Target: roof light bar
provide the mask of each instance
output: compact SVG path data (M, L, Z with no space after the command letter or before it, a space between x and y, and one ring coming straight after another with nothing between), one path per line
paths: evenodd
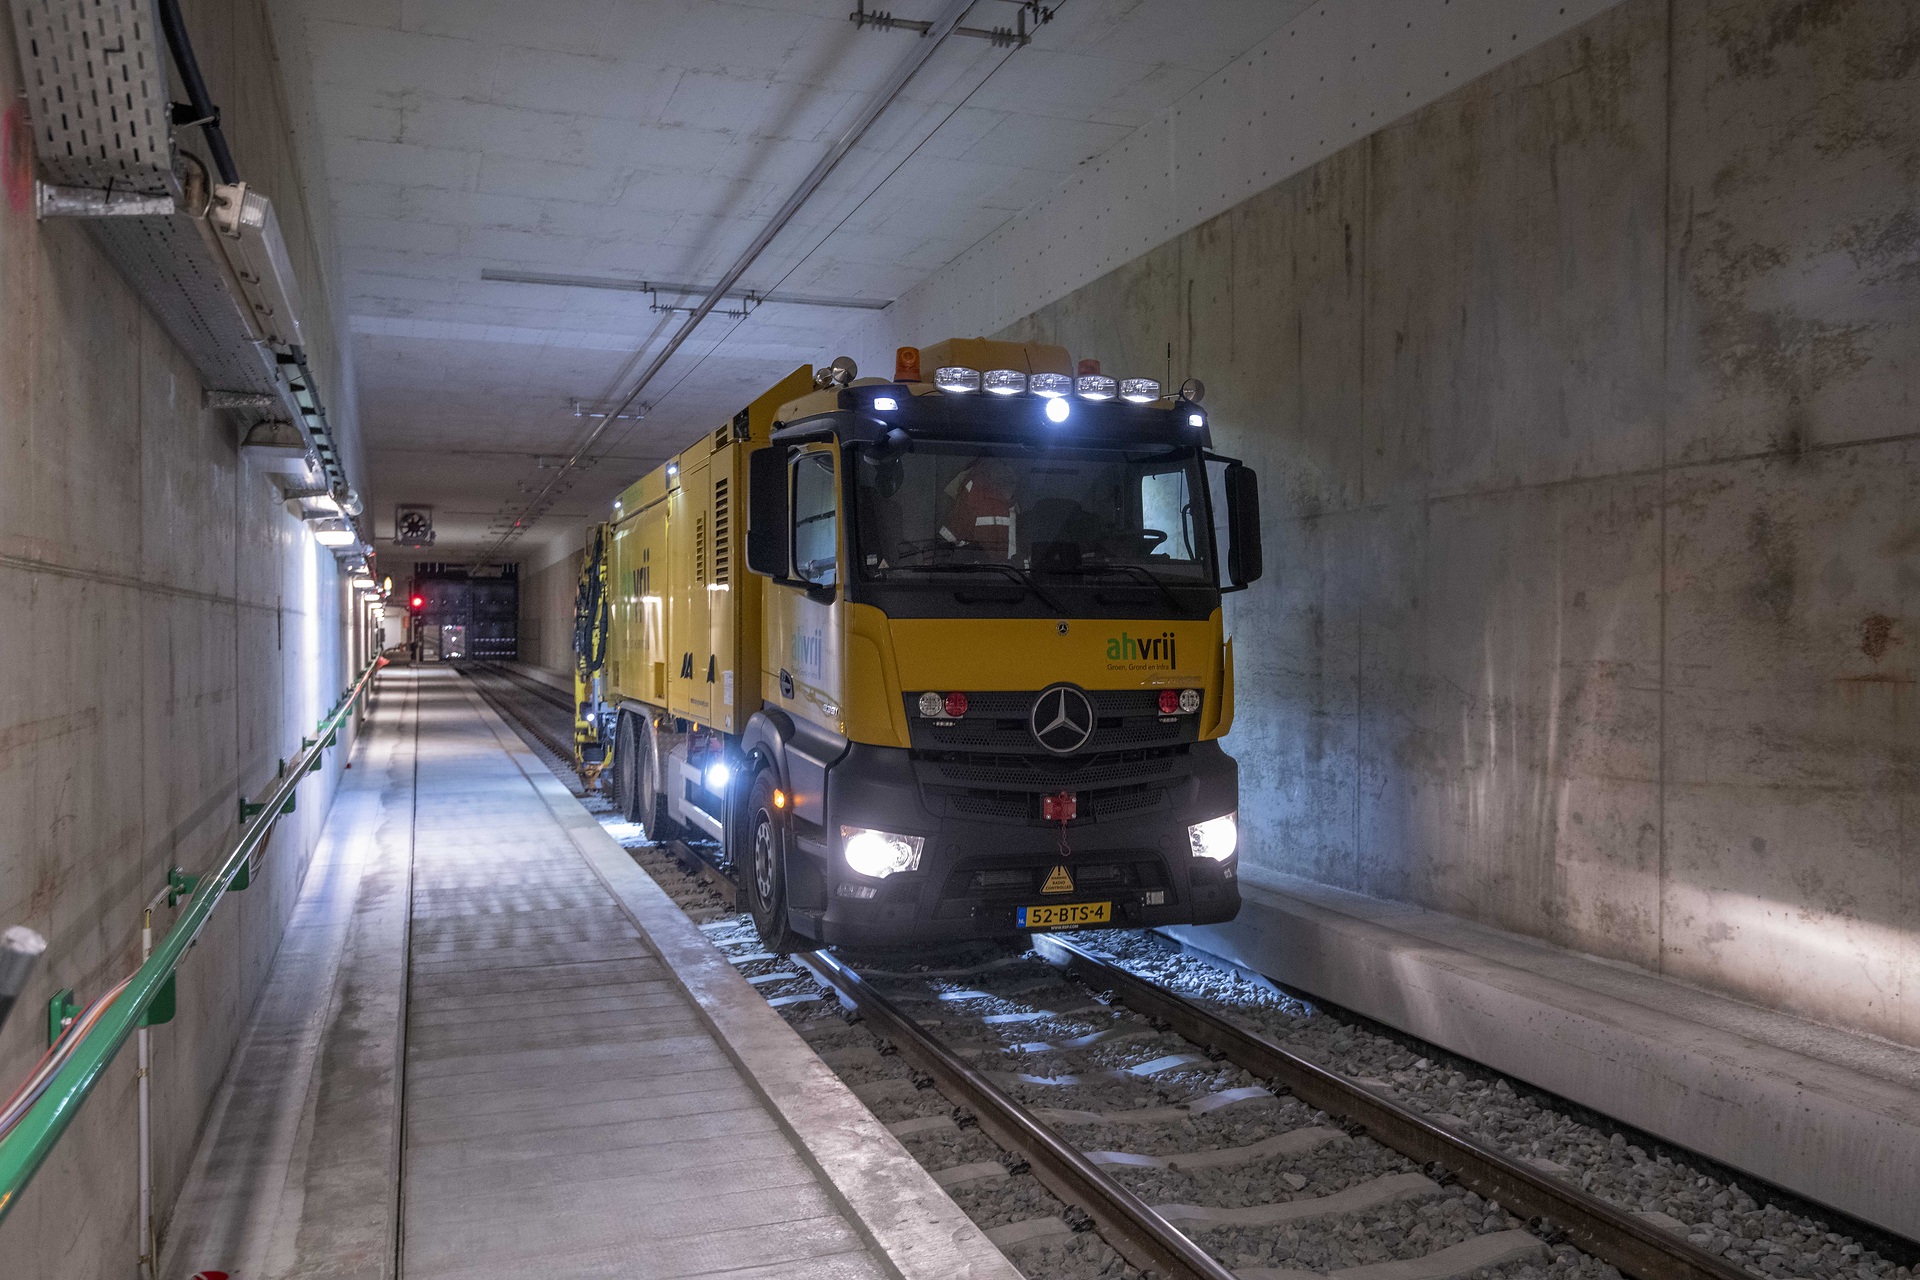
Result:
M1121 398L1133 403L1147 403L1161 398L1161 384L1158 380L1147 378L1130 378L1122 381L1119 389Z
M982 383L980 371L965 367L950 366L936 369L934 375L934 383L939 390L958 393L974 392L980 390Z
M1098 374L1082 375L1075 380L1076 394L1082 398L1095 401L1103 401L1112 399L1116 396L1118 384L1113 378Z
M984 375L984 389L995 394L1006 395L1020 394L1027 389L1027 375L1021 371L1009 369L988 370Z
M1055 373L1035 373L1028 378L1028 389L1034 394L1049 398L1066 396L1072 393L1075 381L1068 375Z

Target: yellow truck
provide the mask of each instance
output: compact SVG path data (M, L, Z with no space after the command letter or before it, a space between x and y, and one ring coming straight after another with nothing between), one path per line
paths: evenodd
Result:
M1010 935L1027 930L1223 921L1237 913L1237 766L1218 744L1232 721L1232 646L1223 629L1221 593L1244 588L1262 572L1257 487L1249 468L1212 453L1202 388L1194 381L1172 394L1151 378L1114 379L1056 346L964 339L900 351L894 379L860 378L850 359L798 369L713 432L627 489L589 538L576 613L577 747L583 766L601 771L620 810L657 840L685 836L729 872L771 951L826 944L877 947Z

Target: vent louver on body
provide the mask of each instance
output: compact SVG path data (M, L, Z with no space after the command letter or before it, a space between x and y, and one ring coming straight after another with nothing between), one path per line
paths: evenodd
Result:
M729 482L725 477L715 480L714 497L713 564L712 582L717 585L727 584L730 579L730 537Z

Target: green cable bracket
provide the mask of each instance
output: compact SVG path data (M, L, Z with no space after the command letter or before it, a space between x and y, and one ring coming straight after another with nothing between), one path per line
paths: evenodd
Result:
M250 858L243 861L228 886L231 891L242 891L250 887L254 862Z
M49 1002L48 1011L48 1045L52 1046L79 1013L72 989L63 989L56 992Z
M243 795L238 801L239 822L242 826L264 810L266 805L249 801Z
M197 887L200 881L199 874L188 873L175 866L168 871L167 895L169 908L176 907L180 900L191 895Z
M163 1025L173 1020L177 1005L177 974L170 974L142 1013L138 1025L144 1027Z

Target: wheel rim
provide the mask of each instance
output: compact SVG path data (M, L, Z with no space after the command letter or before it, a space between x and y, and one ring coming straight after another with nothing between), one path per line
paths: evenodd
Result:
M771 818L763 808L756 813L753 849L753 871L758 900L763 907L771 907L774 892L775 852Z

